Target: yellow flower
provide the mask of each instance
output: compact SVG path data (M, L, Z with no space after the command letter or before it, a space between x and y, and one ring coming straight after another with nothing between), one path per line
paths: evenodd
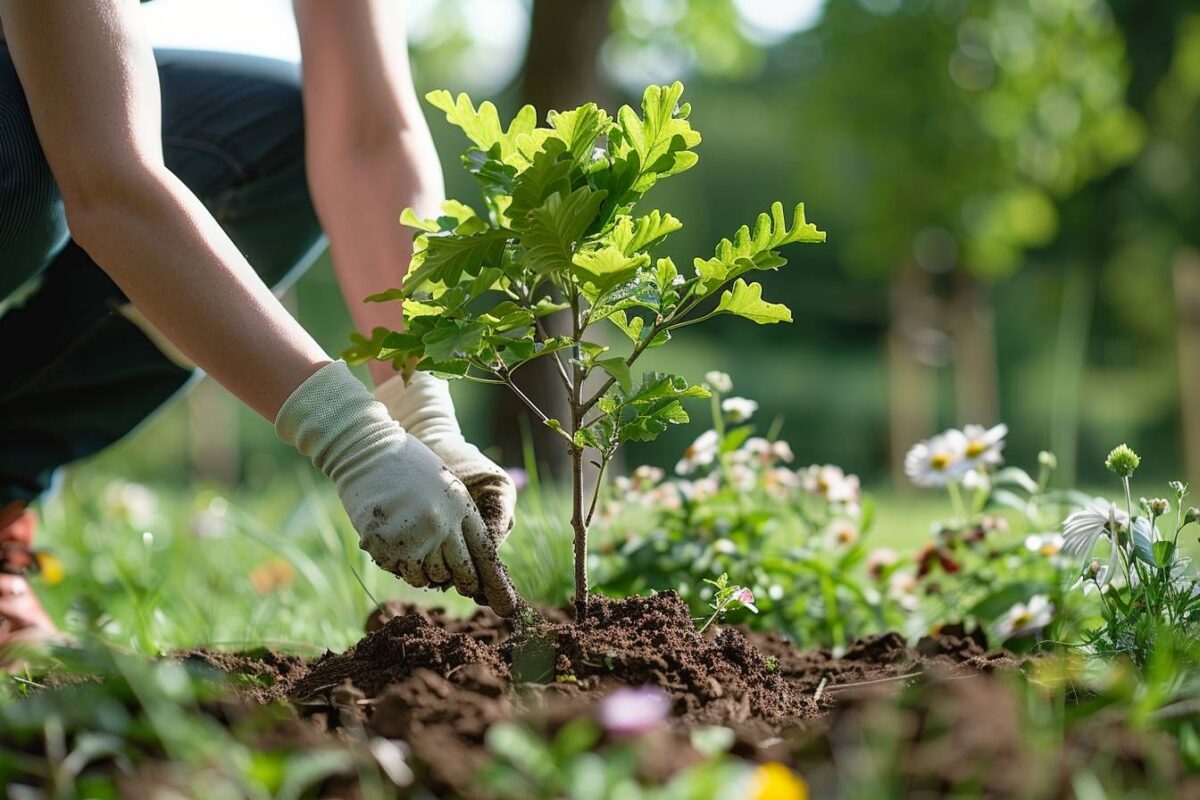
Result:
M753 800L808 800L808 787L803 779L782 764L773 762L758 766L752 775L747 796Z
M35 556L42 578L48 586L54 586L61 582L65 576L65 571L60 561L48 552L41 551L36 553Z

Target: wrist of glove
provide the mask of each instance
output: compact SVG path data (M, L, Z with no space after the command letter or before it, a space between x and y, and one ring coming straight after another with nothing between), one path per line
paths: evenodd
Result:
M461 432L447 382L428 373L416 372L408 380L398 375L376 388L376 397L399 424L436 454L467 488L476 504L497 547L513 528L517 491L508 473L482 454L477 447L466 441Z
M331 479L366 552L384 569L393 572L414 586L443 586L452 582L460 593L486 603L504 617L515 612L517 599L507 575L496 555L496 543L488 531L465 484L427 446L405 430L353 375L343 361L323 366L295 390L280 409L275 425L279 438L295 447Z

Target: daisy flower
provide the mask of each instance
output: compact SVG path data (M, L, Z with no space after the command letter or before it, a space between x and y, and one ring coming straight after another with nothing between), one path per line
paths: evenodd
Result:
M1024 544L1028 551L1048 557L1054 556L1062 551L1064 543L1064 537L1057 533L1035 533L1026 537Z
M1007 425L999 424L988 429L980 425L965 425L961 433L965 440L964 457L971 462L973 467L991 467L1000 464L1003 460L1001 452L1005 444L1004 439L1008 432Z
M719 443L719 437L715 430L709 430L698 437L685 451L675 468L676 473L682 475L691 475L699 466L707 466L712 464L716 456Z
M1004 638L1026 634L1049 625L1053 618L1053 606L1045 595L1035 595L1026 603L1017 603L1013 605L1001 620L997 629Z
M831 523L826 531L826 541L833 548L844 548L852 546L857 540L859 535L857 526L850 521L838 519Z
M904 465L905 473L916 486L942 486L953 480L959 479L972 466L966 457L968 441L962 431L951 429L914 445L906 455Z

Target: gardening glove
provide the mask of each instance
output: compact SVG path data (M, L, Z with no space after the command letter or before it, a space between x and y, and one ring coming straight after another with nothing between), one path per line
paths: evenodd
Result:
M302 383L283 404L274 423L279 439L294 446L331 479L361 541L360 545L380 567L394 573L414 586L443 586L452 582L460 593L492 607L499 615L510 616L516 611L516 596L492 540L465 486L431 450L403 429L352 374L344 362L339 361L324 366Z
M513 527L517 491L514 483L506 471L484 456L478 448L465 440L457 420L447 381L425 372L415 372L408 380L398 375L377 387L375 395L387 408L393 419L442 459L454 475L466 485L497 548L501 544Z

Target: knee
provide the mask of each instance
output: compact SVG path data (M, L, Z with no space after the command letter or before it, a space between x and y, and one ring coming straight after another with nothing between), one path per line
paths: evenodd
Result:
M0 251L7 279L10 269L29 274L18 276L23 280L40 270L65 243L69 236L61 197L37 137L23 94L0 84Z

